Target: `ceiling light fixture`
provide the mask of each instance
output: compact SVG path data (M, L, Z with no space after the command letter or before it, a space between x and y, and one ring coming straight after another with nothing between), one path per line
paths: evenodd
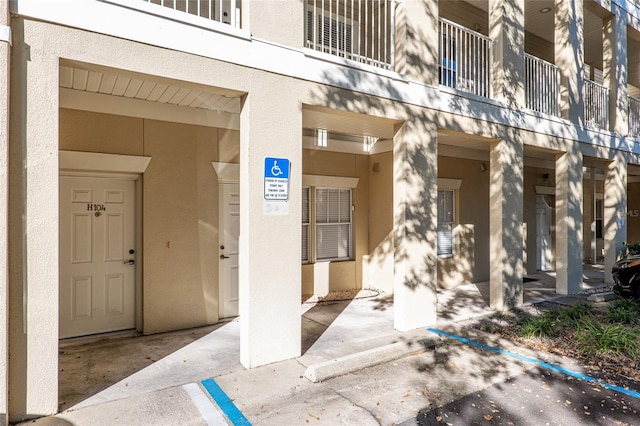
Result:
M328 133L326 129L315 129L316 134L315 141L315 145L319 147L327 147L328 145Z
M370 152L374 145L378 142L379 138L372 136L364 136L363 139L363 151L368 152Z

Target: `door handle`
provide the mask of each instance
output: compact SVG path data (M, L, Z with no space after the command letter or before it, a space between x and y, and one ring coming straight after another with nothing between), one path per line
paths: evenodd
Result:
M230 256L226 256L221 254L220 257L220 259L228 259L229 257Z
M123 262L124 264L129 265L133 265L135 264L135 260L134 259L130 259L128 260Z

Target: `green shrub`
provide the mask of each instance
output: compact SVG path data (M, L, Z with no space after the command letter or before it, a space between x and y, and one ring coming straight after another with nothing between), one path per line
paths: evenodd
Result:
M640 254L640 242L637 242L633 243L629 243L631 244L623 243L623 252L622 257L626 257Z
M528 339L535 336L544 337L551 335L556 323L556 317L554 313L550 311L547 311L538 316L534 316L529 314L526 315L519 321L518 328L522 336Z
M635 359L640 349L640 333L622 325L602 325L590 318L585 317L580 320L577 335L577 342L579 350L586 354L600 354L612 353L616 355L626 354Z
M591 315L593 311L593 306L585 303L576 303L570 307L559 311L559 318L571 320L575 321L585 316Z
M614 305L610 307L606 316L607 321L611 323L635 324L640 322L640 305L636 301L628 299L619 299Z

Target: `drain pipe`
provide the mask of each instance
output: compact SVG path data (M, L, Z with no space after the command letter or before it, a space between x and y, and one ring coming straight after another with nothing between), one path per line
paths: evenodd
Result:
M8 214L8 173L9 135L10 73L11 37L9 1L0 1L0 65L0 92L0 266L0 378L0 425L8 425L8 332L9 328L8 323Z

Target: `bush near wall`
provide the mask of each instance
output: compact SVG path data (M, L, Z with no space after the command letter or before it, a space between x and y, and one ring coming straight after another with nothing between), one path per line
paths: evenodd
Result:
M640 255L640 242L636 242L634 243L624 243L624 247L622 255L623 258L630 257L628 256Z

